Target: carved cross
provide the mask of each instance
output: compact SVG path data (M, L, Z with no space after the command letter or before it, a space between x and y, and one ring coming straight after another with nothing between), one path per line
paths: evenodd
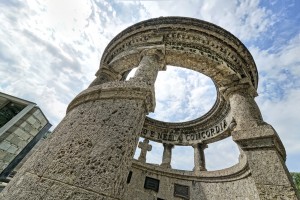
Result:
M146 157L147 151L151 151L152 149L152 145L149 145L149 141L148 139L144 139L144 141L143 142L139 142L138 146L141 150L141 151L140 155L138 159L140 162L144 162L145 164L146 160Z

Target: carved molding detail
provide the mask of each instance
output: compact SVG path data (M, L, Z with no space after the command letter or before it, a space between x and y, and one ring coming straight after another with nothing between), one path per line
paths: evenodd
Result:
M116 82L111 82L91 87L85 90L75 97L69 105L67 109L67 113L79 105L91 101L95 101L101 99L113 98L126 99L140 99L145 101L146 112L150 112L153 108L155 104L153 104L153 89L149 86L142 82L130 82L114 81Z

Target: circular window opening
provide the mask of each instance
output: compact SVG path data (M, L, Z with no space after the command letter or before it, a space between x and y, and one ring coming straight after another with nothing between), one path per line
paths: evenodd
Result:
M159 71L155 84L155 91L156 105L155 112L147 116L160 121L169 122L183 122L192 120L200 117L209 111L215 103L217 96L216 88L212 80L208 77L198 72L191 70L183 68L171 66L167 66L167 71ZM134 70L132 70L126 79L128 79L134 75Z

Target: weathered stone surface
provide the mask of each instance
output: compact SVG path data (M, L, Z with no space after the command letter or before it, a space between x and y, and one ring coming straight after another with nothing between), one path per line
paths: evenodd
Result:
M251 54L239 40L222 28L206 22L189 18L168 17L148 20L129 27L114 38L104 51L96 78L89 88L80 93L68 106L67 115L55 130L50 139L30 158L2 194L2 199L126 199L181 199L174 191L174 184L185 186L189 189L184 198L193 199L297 199L293 183L285 165L285 150L275 130L264 121L255 100L258 78L257 70ZM191 121L180 123L167 123L147 118L144 124L146 114L154 111L155 103L154 84L159 70L164 70L166 64L184 67L206 74L213 79L218 91L217 101L211 110L203 116ZM231 135L241 150L239 163L226 169L214 171L205 171L204 145L226 138ZM164 149L161 165L151 165L145 163L148 146L141 153L140 162L132 160L140 132L146 140L152 140L163 143ZM175 145L194 146L195 164L194 171L171 170L172 149ZM157 179L160 183L157 190L144 189L144 182L146 177ZM124 81L129 71L138 65L135 76L128 81ZM126 176L131 169L131 180ZM2 147L9 149L9 144Z
M30 161L26 163L27 171L34 173L46 178L94 191L95 192L118 198L122 195L124 185L120 183L126 182L126 178L137 142L138 134L141 130L143 121L142 120L145 116L145 110L142 103L135 100L111 100L107 100L90 102L78 106L68 113L68 115L62 123L65 124L59 126L45 148L39 152ZM119 121L118 125L115 124Z
M271 184L273 185L263 185L259 184L257 186L259 193L259 195L260 199L269 200L279 199L288 200L293 199L297 199L297 197L295 193L295 189L292 187L291 186L277 185Z
M126 200L137 199L158 199L156 198L180 200L183 198L174 196L174 184L178 184L188 186L190 187L190 200L205 199L225 199L227 200L238 199L242 200L247 199L251 200L260 199L254 183L247 171L240 170L240 172L236 174L233 173L234 170L230 170L226 171L213 173L213 172L204 171L197 176L192 172L180 170L168 169L148 164L142 164L135 161L131 169L133 173L131 182L127 186L127 192L124 199ZM147 176L160 180L160 187L158 193L151 190L147 190L143 188L146 175ZM228 174L228 177L223 175Z

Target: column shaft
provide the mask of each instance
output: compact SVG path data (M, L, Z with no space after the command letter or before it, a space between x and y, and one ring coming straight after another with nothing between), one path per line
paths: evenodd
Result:
M164 143L163 146L164 148L162 161L161 166L167 168L171 168L171 163L172 153L172 149L174 146L175 145L171 144Z
M202 144L195 144L194 146L193 144L194 152L194 171L196 175L199 175L200 171L206 171L205 157L204 150L207 146L208 145Z
M155 81L159 70L160 70L161 66L162 65L158 62L162 59L160 58L164 55L161 52L161 51L154 49L147 49L142 52L143 56L141 61L140 62L139 66L136 71L133 79L137 80L142 81L150 85L153 85Z
M231 108L232 114L237 123L236 130L241 130L253 127L255 127L263 123L263 121L262 116L258 107L253 97L245 92L243 91L236 91L229 95L229 100Z

